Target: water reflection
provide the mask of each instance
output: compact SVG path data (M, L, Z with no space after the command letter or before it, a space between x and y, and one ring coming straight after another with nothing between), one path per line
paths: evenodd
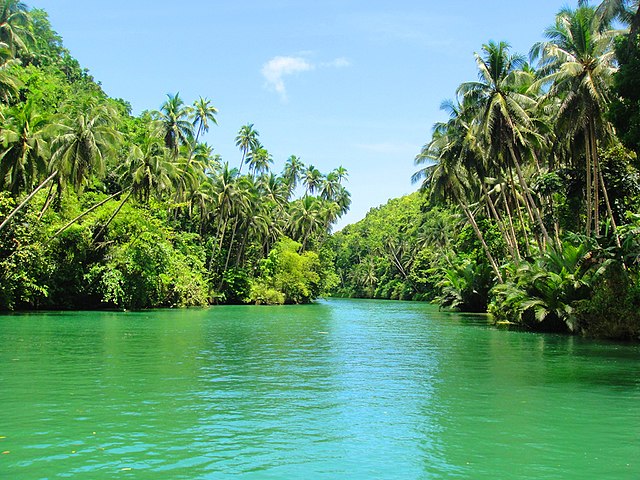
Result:
M640 476L639 452L640 348L565 337L498 331L488 327L485 317L448 314L426 304L336 300L303 307L235 307L130 313L87 312L0 317L0 400L3 406L0 429L2 471L12 478L109 478L132 471L136 478L236 478L475 478L566 478L632 478Z

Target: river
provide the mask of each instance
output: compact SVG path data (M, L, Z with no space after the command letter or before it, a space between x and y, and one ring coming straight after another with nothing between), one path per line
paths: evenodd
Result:
M201 479L243 478L252 479L640 479L640 347L568 337L495 330L482 317L440 312L436 307L421 303L335 299L306 306L261 307L239 306L136 312L59 312L0 315L0 479L70 478Z

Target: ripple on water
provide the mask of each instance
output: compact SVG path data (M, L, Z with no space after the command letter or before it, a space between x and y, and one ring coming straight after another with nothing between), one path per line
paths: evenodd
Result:
M481 479L508 478L639 478L640 412L639 348L570 338L498 331L489 328L484 317L455 315L418 303L335 300L309 306L276 308L238 307L134 313L83 312L0 317L0 400L4 410L0 425L0 451L11 452L0 457L0 471L10 478L112 478L120 474L141 478L384 478L419 479L458 478Z

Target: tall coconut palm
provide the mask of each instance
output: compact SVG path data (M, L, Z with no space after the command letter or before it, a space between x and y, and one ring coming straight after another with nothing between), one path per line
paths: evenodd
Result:
M284 169L282 175L288 187L289 193L290 197L297 186L300 180L300 174L305 168L303 163L301 159L294 155L292 155L286 160Z
M348 173L347 169L342 166L338 166L334 171L336 173L337 177L339 183L341 183L348 178Z
M587 236L591 233L592 225L597 233L599 228L599 193L602 188L610 218L615 230L615 224L609 203L605 184L599 167L598 150L598 140L604 140L612 135L612 129L606 117L607 109L611 99L610 89L616 68L613 47L613 42L617 32L603 28L600 19L592 7L581 7L575 10L564 8L557 15L555 24L544 31L548 41L536 44L532 50L532 56L540 59L540 70L543 77L541 81L551 84L548 95L562 98L557 115L557 124L560 132L574 143L583 143L586 162Z
M619 20L624 23L630 25L630 37L634 39L640 28L640 6L638 0L604 0L596 7L596 14L602 28L606 28L612 21ZM578 5L582 7L591 5L588 0L579 0Z
M426 165L416 172L411 178L414 183L422 180L421 189L429 192L433 202L452 200L461 207L481 244L499 283L503 283L502 275L494 258L475 219L473 212L467 203L467 195L470 190L469 181L471 177L462 165L457 151L459 144L446 136L452 132L443 124L439 124L435 130L431 141L425 145L415 160L416 165Z
M295 201L291 206L291 221L290 232L293 238L297 239L301 242L303 250L306 248L308 242L323 225L321 214L321 201L315 197L306 196L301 199Z
M469 101L478 114L476 120L483 141L493 155L500 156L509 168L515 168L519 182L526 200L525 205L532 223L537 222L545 242L550 244L550 239L538 209L532 197L523 168L523 151L528 150L527 137L531 132L533 124L529 111L535 106L535 100L529 96L520 92L519 87L523 76L530 76L530 72L520 69L526 63L521 55L511 54L509 44L505 42L490 42L482 46L483 55L475 54L478 71L478 81L462 83L457 92Z
M345 187L341 185L338 190L335 196L335 201L340 208L339 215L342 216L348 212L351 204L351 198L350 193Z
M240 173L249 153L258 149L260 144L259 141L259 132L253 129L253 124L248 124L241 127L235 139L235 145L239 148L242 153L242 157L238 171Z
M195 101L191 111L193 128L196 128L195 143L197 146L200 135L208 132L210 126L210 122L217 125L217 121L216 116L218 111L211 103L209 99L201 97Z
M306 194L313 194L320 188L322 181L323 177L321 173L317 168L312 165L309 165L302 174L302 181L305 186L306 190Z
M191 111L191 107L186 107L178 92L174 95L167 94L168 99L163 104L159 112L155 112L156 116L160 121L162 126L162 131L165 145L172 153L177 158L180 146L188 144L193 136L193 132L194 124L190 121Z
M121 135L114 127L116 112L111 108L105 105L88 104L84 106L76 117L64 117L51 127L55 136L51 145L52 154L50 162L50 170L60 169L62 179L68 181L77 191L81 189L91 173L102 174L106 156L114 152L121 140Z
M334 171L332 171L326 175L326 176L322 181L320 188L320 195L323 199L328 200L334 200L336 195L339 191L340 183L338 174Z
M258 147L248 158L249 172L255 175L259 175L263 173L267 173L269 170L269 165L273 163L273 159L267 150L262 147Z
M175 166L163 144L163 139L147 133L138 144L133 145L121 170L121 184L130 185L133 195L140 201L144 203L148 202L152 193L158 195L172 187L172 180L175 176Z

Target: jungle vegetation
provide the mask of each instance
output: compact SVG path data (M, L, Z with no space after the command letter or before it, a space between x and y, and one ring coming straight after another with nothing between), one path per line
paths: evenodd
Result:
M605 338L640 339L640 184L638 156L640 149L640 13L637 2L605 0L595 7L585 2L561 9L544 34L545 40L532 46L528 56L514 53L507 42L487 42L475 55L477 78L461 83L452 99L441 104L449 119L434 126L432 136L414 160L419 169L412 179L420 184L420 191L372 210L363 221L345 228L332 239L340 282L334 291L339 295L378 298L432 300L444 307L476 312L490 311L495 322L535 330L572 332Z
M109 98L89 73L73 58L51 26L44 10L30 9L18 0L0 1L0 309L105 308L135 308L202 305L217 303L301 303L311 301L336 283L331 251L324 246L332 225L349 209L350 196L344 185L348 173L341 166L326 174L292 154L280 174L272 170L274 159L262 143L258 130L251 123L240 127L236 139L238 158L226 163L202 138L217 122L217 110L209 98L199 98L189 105L177 94L168 95L157 111L146 111L134 117L126 100Z

